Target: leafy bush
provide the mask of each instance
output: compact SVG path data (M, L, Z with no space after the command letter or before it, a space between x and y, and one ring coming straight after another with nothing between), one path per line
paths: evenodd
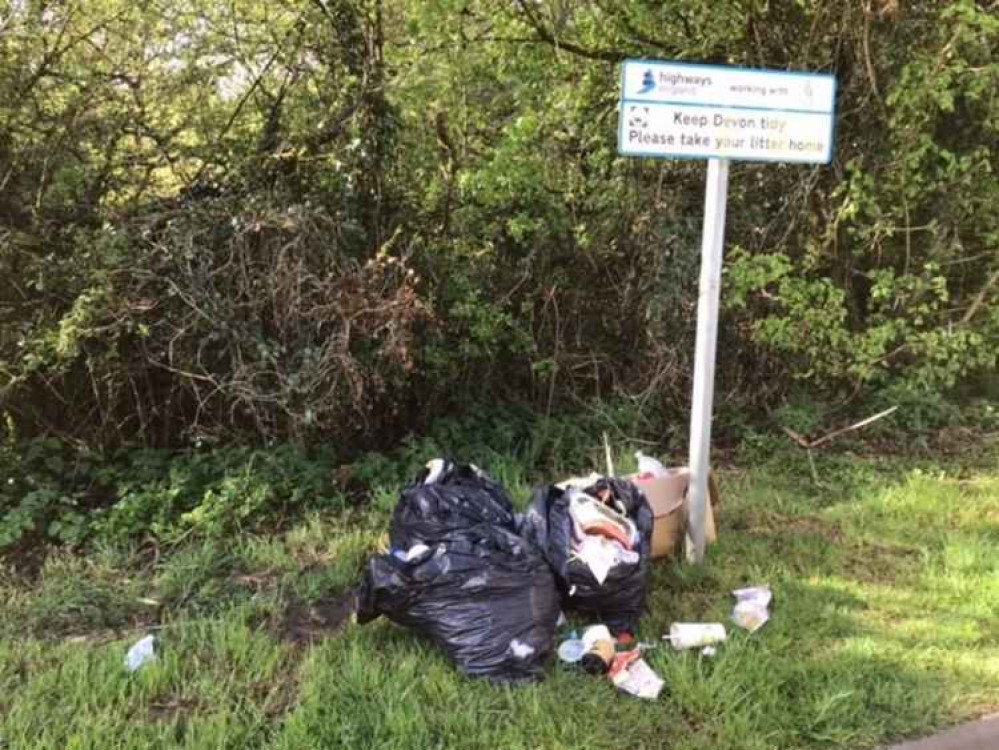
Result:
M802 388L831 405L893 388L947 394L995 369L999 338L999 183L995 168L999 144L999 19L982 2L746 3L741 0L609 3L337 0L269 5L192 0L186 11L110 0L97 4L13 4L0 23L0 260L0 301L0 410L22 436L61 435L101 449L124 444L165 447L271 440L380 449L479 403L517 402L550 418L585 403L635 400L653 425L684 420L689 402L704 165L621 158L615 144L620 60L657 57L833 73L837 80L837 148L828 167L741 164L732 169L727 234L730 246L718 364L718 407L749 424ZM27 530L51 506L81 501L38 486L15 523ZM584 438L555 426L533 452L546 461L577 450ZM235 478L212 498L254 492Z
M267 449L238 447L201 451L126 450L107 458L94 457L50 438L5 446L0 452L4 483L0 490L0 551L16 547L21 541L49 541L72 545L100 539L119 540L149 536L167 541L189 535L218 536L263 523L280 524L284 516L312 508L343 507L344 499L333 470L333 452L321 449L308 455L291 443Z

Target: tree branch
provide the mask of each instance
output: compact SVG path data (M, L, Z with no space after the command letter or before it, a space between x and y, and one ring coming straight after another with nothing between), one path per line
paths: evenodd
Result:
M517 0L517 5L521 10L523 15L529 24L534 30L540 40L555 47L589 59L617 63L629 56L626 52L617 50L608 50L590 49L574 43L559 40L551 30L547 28L530 7L527 0Z

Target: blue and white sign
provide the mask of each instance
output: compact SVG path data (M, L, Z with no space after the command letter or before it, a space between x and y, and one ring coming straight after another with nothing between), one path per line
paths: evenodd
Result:
M619 153L638 156L694 158L810 163L828 163L832 156L834 125L835 79L832 75L799 73L658 61L628 60L623 65L619 136Z

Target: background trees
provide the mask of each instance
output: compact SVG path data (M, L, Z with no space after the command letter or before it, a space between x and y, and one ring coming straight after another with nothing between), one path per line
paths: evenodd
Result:
M836 73L839 85L837 155L829 168L740 165L733 169L720 381L721 408L748 414L784 403L801 390L835 405L875 399L907 402L910 416L938 419L953 388L987 388L999 337L999 180L995 173L999 135L999 8L987 2L817 2L748 0L659 2L295 0L268 3L71 1L55 3L16 0L0 7L0 408L13 435L54 434L98 445L132 442L173 446L196 438L382 441L432 416L485 400L527 402L548 413L575 402L627 396L658 417L683 413L689 387L703 167L698 163L625 160L616 155L616 102L620 59L644 56Z

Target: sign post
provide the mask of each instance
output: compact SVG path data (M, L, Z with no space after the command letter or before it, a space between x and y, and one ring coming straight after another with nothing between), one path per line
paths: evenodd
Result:
M811 163L829 163L833 147L835 80L831 75L796 73L670 62L630 60L623 65L618 141L621 154L662 158L707 158L708 162L702 242L689 455L690 483L688 528L686 546L688 559L700 563L705 551L705 527L718 319L729 166L729 160Z

